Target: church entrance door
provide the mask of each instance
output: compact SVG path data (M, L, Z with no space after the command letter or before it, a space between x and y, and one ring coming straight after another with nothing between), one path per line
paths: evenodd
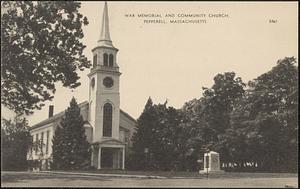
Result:
M114 152L112 148L102 148L101 153L101 167L104 168L112 169L113 167L113 152Z

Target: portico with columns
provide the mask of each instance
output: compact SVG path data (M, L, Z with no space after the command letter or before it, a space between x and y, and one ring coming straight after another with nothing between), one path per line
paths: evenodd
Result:
M116 140L106 140L108 141L98 142L94 143L93 146L92 165L98 169L125 169L125 145L122 143Z

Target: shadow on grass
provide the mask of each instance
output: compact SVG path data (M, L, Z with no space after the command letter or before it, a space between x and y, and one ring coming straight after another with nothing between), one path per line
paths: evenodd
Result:
M1 173L1 182L5 183L12 182L20 182L26 180L33 180L52 179L63 179L67 181L70 181L83 179L87 181L109 181L110 179L108 178L96 176L87 176L69 175L53 174L39 173L25 172L23 173L17 173L19 174L11 173Z

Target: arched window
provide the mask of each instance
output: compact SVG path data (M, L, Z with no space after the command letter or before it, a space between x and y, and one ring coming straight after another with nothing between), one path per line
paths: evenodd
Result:
M111 137L112 135L112 105L110 103L106 103L104 106L103 115L103 136L106 137Z
M104 53L103 58L104 66L108 66L108 54L106 53Z
M93 58L93 67L96 67L97 63L97 54L95 54Z
M114 58L113 54L110 54L109 57L109 67L113 67L113 64L114 60L113 60Z

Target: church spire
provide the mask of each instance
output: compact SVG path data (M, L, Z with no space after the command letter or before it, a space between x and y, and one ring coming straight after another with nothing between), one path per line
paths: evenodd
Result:
M100 37L98 41L98 45L101 46L106 46L113 47L112 42L110 37L109 26L109 20L108 13L107 2L105 1L104 9L103 10L102 25Z

